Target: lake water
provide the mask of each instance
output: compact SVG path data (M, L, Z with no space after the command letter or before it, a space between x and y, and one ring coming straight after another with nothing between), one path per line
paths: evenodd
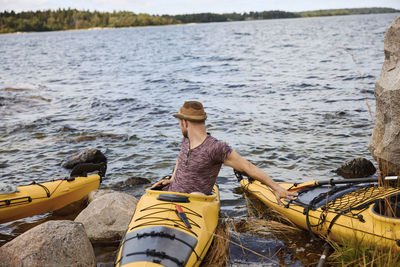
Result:
M179 151L181 136L177 120L171 116L187 100L201 100L208 114L207 127L212 135L228 143L243 156L264 170L275 179L295 182L338 177L332 171L345 161L360 156L373 160L367 148L373 127L367 104L375 111L374 86L384 61L383 42L386 29L399 14L370 15L236 22L151 27L16 34L0 35L0 181L13 183L17 185L65 177L69 172L60 166L62 160L73 153L88 148L99 148L108 158L108 173L103 186L109 186L132 177L142 177L155 181L171 172ZM233 216L245 215L243 196L233 192L238 185L231 168L223 167L218 182L221 188L222 210ZM129 192L138 197L143 193L142 188ZM1 89L9 87L27 89L23 91ZM8 232L6 224L0 232Z

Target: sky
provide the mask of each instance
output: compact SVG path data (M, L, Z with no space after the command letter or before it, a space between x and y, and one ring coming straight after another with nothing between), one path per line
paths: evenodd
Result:
M240 13L252 11L258 11L279 10L296 12L297 11L306 11L324 9L371 7L388 7L400 9L400 0L78 0L0 0L0 11L9 11L14 10L15 12L26 11L32 11L49 9L68 8L75 8L79 10L116 11L131 11L137 13L160 14L168 14L172 15L208 12L219 13L224 13L235 12Z

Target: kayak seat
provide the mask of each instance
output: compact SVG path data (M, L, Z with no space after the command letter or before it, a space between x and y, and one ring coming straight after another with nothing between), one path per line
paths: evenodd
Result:
M376 200L374 205L373 208L373 212L377 214L385 217L396 218L400 218L400 194L396 194L391 196L390 195L389 199L380 199ZM389 201L387 200L390 200L390 206L388 205Z

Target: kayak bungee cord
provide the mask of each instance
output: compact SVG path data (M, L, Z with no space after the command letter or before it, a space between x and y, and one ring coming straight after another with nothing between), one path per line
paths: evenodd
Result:
M45 186L39 183L36 183L36 181L34 181L30 184L33 185L37 185L43 188L45 191L48 198L52 195L51 194L48 188Z
M159 210L152 213L143 216L136 219L135 221L146 220L152 220L135 226L129 229L130 231L136 228L144 226L158 225L159 222L164 221L168 221L173 224L169 226L174 226L188 231L195 235L197 238L197 234L192 230L185 224L182 224L182 220L177 215L178 219L171 219L163 217L152 217L153 215L167 212L174 211L175 213L175 209L171 207L171 203L160 203L147 207L140 211L153 210ZM181 206L190 211L186 214L202 218L200 214L186 207ZM201 226L192 220L193 219L188 218L192 226L199 228Z

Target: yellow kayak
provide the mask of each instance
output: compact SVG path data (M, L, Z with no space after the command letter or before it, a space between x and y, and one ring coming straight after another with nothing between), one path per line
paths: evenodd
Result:
M17 187L18 191L6 194L0 194L0 223L3 223L31 216L56 210L61 208L73 202L80 200L93 190L98 189L101 179L99 175L95 174L84 177L78 177L41 183L37 183Z
M340 243L347 241L354 240L369 244L400 249L400 189L392 187L381 187L375 184L354 184L350 183L342 185L318 185L318 182L309 182L301 184L283 183L279 184L288 190L298 193L298 197L295 201L283 200L284 206L279 206L274 195L269 187L261 183L250 178L244 178L237 175L243 188L250 194L256 197L268 206L284 215L295 224L302 228L320 236L327 237ZM395 212L389 218L387 211L383 212L382 211L386 201L386 206Z
M199 266L203 259L213 239L213 235L218 223L220 203L218 187L214 186L213 194L208 196L203 196L147 189L145 194L141 198L138 203L130 224L124 237L121 242L119 251L117 255L116 266L159 266Z

